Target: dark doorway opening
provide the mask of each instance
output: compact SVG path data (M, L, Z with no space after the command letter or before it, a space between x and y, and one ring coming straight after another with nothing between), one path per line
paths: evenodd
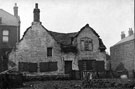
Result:
M65 74L71 74L72 72L72 61L65 61Z

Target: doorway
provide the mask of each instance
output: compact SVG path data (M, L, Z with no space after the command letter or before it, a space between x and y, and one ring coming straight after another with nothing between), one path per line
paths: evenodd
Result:
M65 61L65 74L71 74L72 70L72 61Z

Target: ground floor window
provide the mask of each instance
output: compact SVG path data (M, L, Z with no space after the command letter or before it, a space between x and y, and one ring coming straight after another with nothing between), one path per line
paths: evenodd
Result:
M58 67L57 69L57 62L41 62L40 65L40 72L46 72L57 71Z
M38 72L38 63L34 63L24 62L19 62L19 71L22 72ZM57 62L42 62L40 63L39 64L39 68L40 72L47 72L56 71L58 69L57 66Z
M78 62L79 66L79 70L82 71L92 71L103 72L105 68L104 65L105 65L104 61L88 60L79 60L79 64Z
M25 62L19 62L19 71L24 72L37 72L38 66L37 68L37 63L33 63Z
M95 70L95 65L96 63L95 62L97 61L93 60L80 60L79 63L79 70L82 71L89 70L93 70L91 71Z

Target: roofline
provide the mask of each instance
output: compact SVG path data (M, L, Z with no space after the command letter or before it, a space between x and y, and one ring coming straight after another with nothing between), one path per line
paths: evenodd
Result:
M23 40L25 35L30 28L31 28L31 26L27 28L22 37L18 43L19 43Z
M119 45L124 44L130 41L135 40L134 36L132 39L119 43L121 40L124 40L122 39L115 44L111 46L111 47ZM124 39L126 39L125 37Z
M4 24L0 24L0 26L21 26L19 24L17 25L10 25Z
M41 23L41 25L48 33L48 35L49 33L51 37L59 44L61 44L50 34L49 30L47 30Z
M17 17L10 13L2 9L0 9L1 10L5 12L14 17L18 20ZM19 15L19 17L20 17L20 16Z
M93 28L90 27L89 24L86 24L85 26L81 28L77 35L74 37L76 37L83 31L85 27L89 27L97 37L100 37Z
M127 41L117 44L117 43L110 47L111 48L117 46L128 43L130 41L131 41L135 40L135 39L132 39Z

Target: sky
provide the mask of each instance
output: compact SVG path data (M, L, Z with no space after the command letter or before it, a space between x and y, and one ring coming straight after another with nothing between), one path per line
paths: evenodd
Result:
M40 11L40 22L41 20L43 26L49 30L57 32L61 32L65 33L72 32L77 32L84 26L88 23L90 27L92 27L100 36L100 37L107 48L106 52L110 53L110 47L117 43L117 42L121 40L121 31L125 31L126 36L128 36L128 31L131 27L134 31L134 0L0 0L0 9L3 9L8 12L12 14L13 14L13 8L15 3L17 3L18 9L18 13L20 17L21 21L21 38L24 33L28 27L30 27L33 21L33 10L35 7L35 3L38 3Z

